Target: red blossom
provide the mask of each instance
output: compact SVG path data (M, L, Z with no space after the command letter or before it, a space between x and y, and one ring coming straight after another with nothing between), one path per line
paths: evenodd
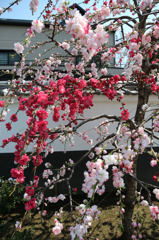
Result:
M11 169L10 173L11 171L11 175L12 177L17 179L17 182L23 183L25 179L23 170L22 167L19 171L17 168L12 168L14 169Z
M48 103L48 98L47 94L46 94L43 92L39 92L37 95L37 104L42 105L40 106L45 107Z
M38 131L41 133L46 131L47 129L48 122L46 121L41 121L37 122Z
M127 121L129 118L129 113L127 109L125 109L121 112L121 116L122 120Z
M17 115L16 114L12 114L10 118L10 120L14 122L18 121Z
M153 176L153 181L157 181L158 180L157 176Z
M5 103L2 99L0 102L0 107L4 107Z
M33 196L35 192L34 188L33 188L30 186L29 185L26 189L26 193L30 196Z
M29 160L31 160L28 158L30 157L26 155L28 154L24 154L18 162L20 165L26 165Z
M9 132L11 129L12 128L10 123L8 123L10 122L6 123L6 127L8 130Z
M56 107L54 108L53 121L58 122L60 117L59 112L60 109Z
M33 158L33 162L34 166L38 166L42 164L43 162L42 156L37 155L32 157Z
M45 109L41 108L37 111L36 115L38 116L39 120L40 121L41 121L47 118L48 117L48 113Z
M52 134L51 134L49 138L52 140L53 140L59 135L56 133Z
M25 203L25 210L28 211L32 209L35 209L36 207L36 200L37 199L33 198L32 199Z
M130 58L131 57L135 57L133 56L135 55L133 50L132 49L129 53Z
M78 88L82 89L86 87L87 83L83 78L78 84Z

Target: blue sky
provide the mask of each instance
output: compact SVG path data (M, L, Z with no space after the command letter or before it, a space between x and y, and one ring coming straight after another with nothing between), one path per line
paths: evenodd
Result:
M36 13L33 16L32 14L29 7L29 4L31 0L21 0L23 1L19 2L19 5L14 5L14 7L12 7L13 11L9 13L7 12L6 12L0 16L0 18L17 19L26 19L30 20L37 19L41 12L44 8L48 1L49 0L39 0L39 7ZM2 8L4 5L6 8L11 1L12 0L0 0L0 7ZM72 3L76 3L78 4L82 2L84 0L76 0L74 1L70 0L70 5L74 4ZM88 7L87 6L86 4L81 4L80 6L84 8ZM61 1L62 0L60 0L59 1L58 6ZM90 2L94 2L95 1L91 0ZM53 0L53 2L56 2L56 0ZM101 3L104 1L100 0Z

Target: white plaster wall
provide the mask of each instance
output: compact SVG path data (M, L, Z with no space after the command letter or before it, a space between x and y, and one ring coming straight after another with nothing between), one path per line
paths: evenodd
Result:
M104 96L100 96L96 95L95 97L94 95L94 105L95 106L90 109L86 110L84 116L88 118L102 114L110 114L120 116L121 112L120 107L121 106L119 102L107 100L108 99ZM5 122L0 122L0 144L1 146L2 139L10 137L17 132L21 133L25 130L27 117L25 116L25 112L21 111L18 113L18 117L19 121L15 123L12 124L12 129L11 131L7 131L5 127L5 123L9 121L10 119L11 114L15 113L17 109L19 103L15 103L10 107L10 111L7 116L7 121ZM105 119L102 119L97 121L88 123L84 126L82 127L77 131L80 132L87 131L90 138L93 139L94 145L96 142L95 140L97 136L95 131L93 130L95 126L99 126L97 125ZM124 100L126 103L126 108L129 109L130 114L130 118L134 116L136 105L137 96L132 96L128 95L130 96L125 96ZM70 148L68 143L66 149L67 151L80 150L86 150L90 149L90 146L84 141L79 138L75 137L75 146L74 148ZM14 143L13 143L11 144L10 144L4 148L0 148L0 152L7 153L16 151L14 149ZM54 144L53 146L55 151L64 151L64 145L62 144L57 140ZM50 127L54 127L58 125L59 124L55 124L52 120L52 115L50 115L48 120L49 124ZM157 97L153 96L151 96L150 101L151 103L155 103L158 101ZM109 129L109 133L111 133L115 131L116 126L114 125L110 125ZM60 121L61 124L64 124L66 122ZM111 148L111 145L108 145L107 148ZM31 147L28 151L32 151Z

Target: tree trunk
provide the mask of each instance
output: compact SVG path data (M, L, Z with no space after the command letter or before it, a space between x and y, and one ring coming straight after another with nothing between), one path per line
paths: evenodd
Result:
M127 183L127 190L125 198L125 203L124 201L125 207L125 211L122 223L123 223L124 231L120 239L125 240L131 240L131 236L133 233L131 224L134 210L136 195L135 197L135 193L137 190L137 183L135 179L129 175L128 174ZM144 104L147 104L148 102L149 97L150 93L149 89L145 86L144 87L143 82L139 82L138 87L138 96L137 107L135 117L135 121L136 125L140 125L144 119L145 115L145 113L142 108ZM136 178L137 169L137 166L138 154L133 160L133 174Z
M127 190L124 205L125 203L125 210L124 217L122 223L123 223L124 231L122 235L122 240L129 240L131 239L132 231L132 225L131 227L133 213L134 209L136 196L135 197L135 192L137 189L137 183L135 179L129 175L128 174L127 181ZM137 176L136 175L136 169L137 171L136 165L138 156L134 159L133 170L133 175Z

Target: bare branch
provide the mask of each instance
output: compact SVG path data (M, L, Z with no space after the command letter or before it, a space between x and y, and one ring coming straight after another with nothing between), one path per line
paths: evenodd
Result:
M97 120L101 118L113 119L115 121L119 121L122 119L114 115L110 115L104 114L102 115L101 115L87 119L80 123L74 127L73 126L73 131L75 131L80 127L85 124L89 122Z
M149 74L151 70L155 69L159 69L159 64L153 64L149 65L145 71L146 74L148 75Z
M151 194L147 187L145 187L145 186L142 181L141 182L138 178L137 180L137 176L136 178L133 174L129 173L129 175L135 179L146 191L148 195L148 201L150 205L152 205L151 196Z
M9 6L4 9L3 12L3 13L10 9L13 5L18 4L19 4L19 0L17 0L13 1L13 2L9 4ZM1 14L0 13L0 15L1 15Z
M146 128L145 127L145 132L149 134L150 135L152 135L152 132L150 131ZM159 140L159 137L157 135L153 134L153 137L158 140Z
M119 18L121 20L126 19L133 22L135 24L138 22L135 20L136 19L128 16L120 16L120 18L119 17L117 18L108 18L100 22L100 23L104 23L110 21L114 21L115 22L119 20Z
M89 151L80 158L74 165L74 167L84 160L86 158L87 158L90 153L93 152L94 149L99 146L106 141L111 139L112 140L115 136L116 138L116 134L110 134L110 135L106 137L99 142L92 148L91 149L90 151Z
M71 219L74 220L73 215L73 211L72 198L72 193L70 183L68 178L66 181L67 183L69 196L70 204L70 211Z

